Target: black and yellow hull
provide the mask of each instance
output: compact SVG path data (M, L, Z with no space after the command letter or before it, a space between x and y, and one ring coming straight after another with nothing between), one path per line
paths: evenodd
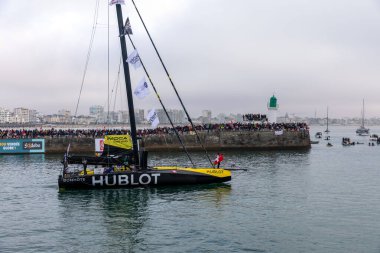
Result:
M148 186L186 185L220 183L232 180L230 170L209 168L189 168L166 166L164 167L153 167L152 169L136 171L125 171L121 172L97 175L93 174L81 175L72 175L70 174L60 175L58 179L59 188L60 190L73 189L120 188L126 188Z

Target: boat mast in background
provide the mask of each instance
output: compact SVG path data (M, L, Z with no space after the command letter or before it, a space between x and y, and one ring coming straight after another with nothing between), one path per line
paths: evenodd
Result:
M327 120L327 126L325 132L328 133L330 132L329 127L328 128L329 124L328 110L328 106L327 109L327 115L326 120L327 118L326 122Z
M361 128L364 128L364 112L365 114L364 109L364 100L363 98L362 105L362 117Z
M362 114L361 124L360 129L359 127L356 131L357 134L361 136L365 136L369 135L369 130L371 129L365 128L364 123L365 119L364 121L364 100L363 98L362 106L362 110L361 114Z

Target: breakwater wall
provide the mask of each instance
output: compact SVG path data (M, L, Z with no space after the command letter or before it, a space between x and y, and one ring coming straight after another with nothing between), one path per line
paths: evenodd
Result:
M226 150L277 150L300 149L310 149L310 137L308 131L284 131L282 135L275 135L273 131L218 131L206 132L199 133L201 139L207 150L213 150L217 151ZM62 137L58 138L45 138L45 147L46 153L64 153L70 142L70 153L94 153L94 138L84 137ZM143 137L142 144L147 151L170 151L183 150L175 134L158 134L156 135L150 135ZM182 139L185 144L187 149L194 151L202 150L195 134L187 133L181 135Z

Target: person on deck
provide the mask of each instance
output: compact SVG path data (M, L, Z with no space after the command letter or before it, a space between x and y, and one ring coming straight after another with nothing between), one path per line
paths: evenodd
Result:
M223 154L221 153L217 153L217 156L215 160L214 161L214 165L217 165L217 169L218 168L220 167L220 163L224 160Z

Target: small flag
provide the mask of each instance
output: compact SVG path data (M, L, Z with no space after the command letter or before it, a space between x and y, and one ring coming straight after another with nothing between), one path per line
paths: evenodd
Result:
M159 119L157 114L155 110L156 109L153 109L149 111L146 120L150 123L152 128L156 128L157 127L159 123Z
M123 0L111 0L109 4L110 6L116 4L125 4L125 1Z
M150 90L148 84L149 83L145 80L145 76L139 83L135 90L134 89L134 94L139 98L141 99L145 97L150 94Z
M127 17L124 27L123 32L124 33L120 35L123 36L124 36L128 34L132 35L133 34L132 31L129 19L129 17Z
M133 65L135 69L136 69L142 66L140 58L138 53L136 49L128 56L127 61L127 62Z

